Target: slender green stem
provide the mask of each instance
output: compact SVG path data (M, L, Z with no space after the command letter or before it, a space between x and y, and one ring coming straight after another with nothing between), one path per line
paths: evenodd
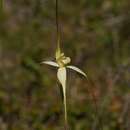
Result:
M58 6L59 8L58 4L59 4L58 0L56 0L56 23L57 37L57 50L60 50L60 34L59 21L59 15Z

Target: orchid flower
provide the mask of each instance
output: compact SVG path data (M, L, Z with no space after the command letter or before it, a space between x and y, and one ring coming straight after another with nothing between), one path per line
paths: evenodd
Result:
M66 97L66 83L67 75L66 71L67 67L69 69L71 69L79 73L87 78L87 76L83 71L76 67L72 65L68 65L71 61L70 57L66 57L64 53L61 51L60 46L60 37L59 24L58 5L58 0L54 0L56 1L56 21L57 37L57 47L55 57L56 61L55 62L53 61L44 61L41 63L45 64L58 68L57 73L57 77L62 87L63 96L64 112L65 124L67 124L67 112Z
M83 71L76 67L72 65L68 65L71 61L70 57L66 57L63 52L61 52L59 45L56 51L56 57L55 55L56 62L52 61L44 61L41 63L45 64L58 68L57 73L57 77L62 87L63 95L64 110L64 114L65 122L67 122L67 112L66 97L66 82L67 76L66 69L71 69L79 73L87 78L87 76Z

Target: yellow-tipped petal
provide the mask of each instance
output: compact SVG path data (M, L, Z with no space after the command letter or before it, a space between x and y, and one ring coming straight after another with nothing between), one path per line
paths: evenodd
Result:
M69 68L81 74L87 78L87 75L80 69L74 66L67 66L67 68Z
M67 111L66 98L66 68L64 67L62 67L58 69L57 75L58 79L62 86L63 94L63 99L64 101L63 100L64 104L64 108L65 118L65 122L67 122Z
M50 61L44 61L41 63L45 64L56 67L60 67L59 66L56 62Z

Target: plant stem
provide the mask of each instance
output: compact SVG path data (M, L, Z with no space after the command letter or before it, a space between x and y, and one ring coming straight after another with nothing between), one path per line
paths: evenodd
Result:
M56 0L56 26L57 40L57 50L61 51L60 50L60 32L59 29L60 31L59 24L59 17L58 4L59 3L58 0Z

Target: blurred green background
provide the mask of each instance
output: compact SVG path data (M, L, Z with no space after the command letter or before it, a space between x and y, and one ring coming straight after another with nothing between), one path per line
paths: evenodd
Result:
M68 73L67 95L68 105L68 113L69 123L71 130L98 130L102 126L104 130L130 130L130 9L130 0L59 0L59 7L62 38L62 47L66 55L72 57L72 63L81 68L87 73L91 82L88 82L74 72L70 71ZM3 7L0 14L0 130L63 130L64 128L63 108L61 95L56 76L56 70L55 68L40 64L42 60L53 60L56 47L56 37L55 14L55 0L4 0L1 7ZM98 115L101 119L103 121L99 123L98 119L95 117L94 112L96 108L94 101L96 102L98 110ZM95 98L91 98L93 94Z

